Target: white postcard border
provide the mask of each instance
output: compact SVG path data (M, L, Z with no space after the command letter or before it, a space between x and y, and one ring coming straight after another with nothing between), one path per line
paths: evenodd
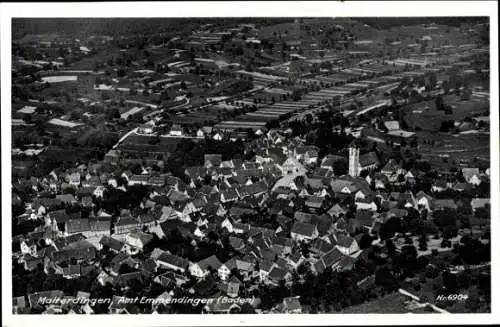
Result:
M202 2L136 3L132 2L86 3L0 3L1 71L1 97L2 193L2 309L4 317L1 325L10 326L75 326L104 325L137 326L175 325L180 326L215 325L315 325L404 324L441 324L489 323L500 322L498 294L500 283L494 276L500 276L498 264L500 251L495 251L500 245L498 238L500 210L498 201L500 192L499 175L499 151L498 74L498 29L497 2L491 1L388 1L358 2L354 1L340 2ZM319 314L315 315L301 314L297 315L279 314L243 315L92 315L88 316L12 315L11 250L10 223L11 207L11 152L10 104L11 82L10 78L11 62L11 17L237 17L249 17L252 16L277 17L332 17L336 16L359 17L377 16L381 17L396 16L400 17L419 16L490 16L491 128L491 151L492 218L491 226L492 232L492 281L492 314L404 314L398 315L376 314Z

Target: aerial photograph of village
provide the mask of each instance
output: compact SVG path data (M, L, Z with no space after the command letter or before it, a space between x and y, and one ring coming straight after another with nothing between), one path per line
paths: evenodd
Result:
M490 22L488 17L307 17L291 18L12 18L11 123L12 214L11 218L12 314L207 314L491 313L490 184Z

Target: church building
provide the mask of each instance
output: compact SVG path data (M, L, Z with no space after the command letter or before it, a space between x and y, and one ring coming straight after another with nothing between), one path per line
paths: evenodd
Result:
M359 147L355 145L351 145L349 148L349 175L353 177L359 176L362 171L367 170L369 171L377 168L380 163L377 156L374 152L369 152L360 156L360 151Z

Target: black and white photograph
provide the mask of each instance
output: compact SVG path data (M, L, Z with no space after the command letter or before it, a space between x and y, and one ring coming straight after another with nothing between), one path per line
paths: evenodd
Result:
M406 317L433 317L437 315L492 314L492 262L498 251L491 248L498 217L498 114L498 63L491 60L493 48L498 61L497 16L495 3L485 4L470 15L441 12L414 16L410 10L373 16L365 11L328 10L311 15L274 10L268 16L262 5L245 4L253 11L230 10L235 3L226 2L227 13L185 11L199 4L167 4L186 8L180 16L158 11L151 17L129 17L107 10L102 17L80 16L79 12L13 15L2 22L2 68L2 220L3 264L10 274L3 276L4 310L14 326L31 317L30 324L45 316L56 316L87 315L144 315L165 323L172 315L180 325L183 317L242 316L235 324L272 316L277 323L327 315L329 324L353 316L362 321L362 314L400 314Z

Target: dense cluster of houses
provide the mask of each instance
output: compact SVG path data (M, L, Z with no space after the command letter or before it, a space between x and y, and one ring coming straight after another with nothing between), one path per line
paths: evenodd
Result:
M120 153L112 149L106 156L119 174L110 174L101 170L103 163L80 164L67 171L54 170L47 176L19 181L35 191L37 195L26 206L26 212L15 218L20 222L33 220L42 222L40 226L25 234L14 236L14 259L28 271L43 269L46 274L58 274L69 280L95 273L101 286L109 283L121 291L130 288L134 280L151 280L167 288L181 285L194 277L197 281L191 292L206 297L226 296L236 298L263 284L273 286L292 284L292 275L302 266L317 274L328 268L349 271L362 251L359 245L364 234L376 235L381 225L393 217L404 219L409 209L433 211L459 206L454 199L435 198L435 194L451 189L461 192L476 187L489 178L489 170L481 171L477 168L462 168L463 182L459 182L444 172L435 181L430 192L387 192L389 185L412 185L423 172L412 169L406 170L393 159L385 161L373 152L364 154L354 145L349 148L349 158L330 155L318 158L319 149L309 145L299 138L291 138L283 130L271 130L263 136L245 144L247 150L252 150L256 154L249 160L236 159L224 160L221 154L204 154L204 165L187 167L184 178L154 172L146 162L140 160L142 173L134 174L120 165ZM174 253L149 246L157 239L167 243L172 233L177 233L194 245L212 235L227 235L234 256L223 262L214 254L195 262ZM118 217L102 209L94 210L96 204L113 188L124 190L136 184L147 186L148 192L137 210L121 209ZM19 309L37 308L36 297L61 293L61 289L15 297L15 307ZM301 313L300 298L285 298L273 311ZM54 312L93 312L90 306L59 306L51 304L43 310ZM204 307L206 312L229 312L242 307L234 303L223 305L219 303ZM336 177L333 167L338 160L348 160L348 174ZM135 308L116 304L114 299L109 306L109 312L133 312ZM470 204L473 211L490 204L488 198L474 198ZM110 254L112 258L106 266L99 265L99 250ZM90 214L82 216L82 208L89 208ZM171 297L173 293L167 291L160 296ZM262 222L262 216L270 217L268 223ZM309 251L302 251L305 243ZM159 309L153 305L151 311Z

